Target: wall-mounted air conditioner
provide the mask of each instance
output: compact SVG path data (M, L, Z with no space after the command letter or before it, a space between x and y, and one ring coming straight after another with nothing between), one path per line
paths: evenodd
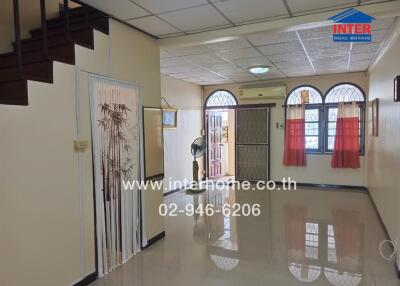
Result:
M276 100L285 98L287 93L287 88L285 84L276 84L267 86L259 87L243 87L239 88L239 98L242 100L249 100L266 99L271 100L275 99Z

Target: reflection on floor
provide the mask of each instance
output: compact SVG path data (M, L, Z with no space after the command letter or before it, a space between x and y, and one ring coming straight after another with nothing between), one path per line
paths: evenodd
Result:
M336 191L303 189L295 191L235 191L227 188L226 190L211 190L200 195L191 196L181 192L167 198L167 203L177 203L179 209L184 209L186 204L214 204L216 209L221 209L223 204L261 204L261 214L257 217L252 216L226 217L221 213L217 213L210 217L197 215L191 216L180 214L175 217L166 217L166 238L136 256L128 263L104 278L95 282L92 286L175 285L252 285L263 286L318 285L353 286L360 285L382 286L399 285L392 263L381 258L378 248L385 235L376 213L367 194L348 191Z

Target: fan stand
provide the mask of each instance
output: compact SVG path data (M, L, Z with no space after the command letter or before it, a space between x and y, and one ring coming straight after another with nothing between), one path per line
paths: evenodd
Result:
M207 189L202 187L201 188L198 176L199 167L196 158L194 158L193 165L193 182L196 182L196 185L192 185L188 190L187 188L187 192L192 193L200 193L205 191Z

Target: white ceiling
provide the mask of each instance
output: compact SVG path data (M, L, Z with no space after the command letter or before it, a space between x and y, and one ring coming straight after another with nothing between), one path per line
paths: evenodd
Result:
M249 82L253 81L271 79L348 72L365 71L374 60L394 22L394 17L374 21L372 35L373 43L336 43L332 41L332 26L321 27L304 30L280 32L269 32L248 36L242 39L226 41L212 44L206 44L182 48L165 48L161 50L161 73L190 82L202 85ZM257 65L267 65L272 69L264 76L257 77L248 72L248 68Z
M353 6L362 5L366 5L378 2L386 2L389 0L269 0L81 0L84 2L136 27L156 37L161 38L173 37L179 35L191 34L203 31L213 30L269 20L284 18Z
M244 37L240 39L210 44L205 44L182 48L166 48L161 51L161 73L202 85L252 81L279 78L366 70L376 55L387 36L394 19L388 18L373 22L373 43L367 44L333 43L332 38L332 30L330 26L287 32L268 32ZM138 28L160 39L192 34L212 30L216 30L272 20L288 18L300 15L310 14L353 6L366 5L378 2L385 2L389 0L112 0L82 0L82 1ZM246 70L253 65L268 65L272 69L266 76L255 77Z

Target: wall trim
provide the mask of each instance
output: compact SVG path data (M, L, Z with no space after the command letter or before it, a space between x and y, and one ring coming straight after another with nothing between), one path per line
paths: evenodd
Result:
M84 286L88 285L93 282L97 280L98 276L98 275L97 271L94 272L86 276L80 281L72 285L75 286Z
M342 185L330 184L326 184L306 183L302 183L296 182L298 187L308 187L326 189L331 189L340 191L341 190L351 190L360 192L364 192L369 193L368 188L363 186ZM281 181L275 181L275 184L279 185L283 185Z
M146 246L141 248L143 249L141 250L145 249L149 248L149 247L157 242L162 239L165 238L165 231L162 232L150 239L148 239L148 242Z
M163 194L164 197L166 197L178 192L182 190L184 190L184 188L179 188L177 189L168 191Z

